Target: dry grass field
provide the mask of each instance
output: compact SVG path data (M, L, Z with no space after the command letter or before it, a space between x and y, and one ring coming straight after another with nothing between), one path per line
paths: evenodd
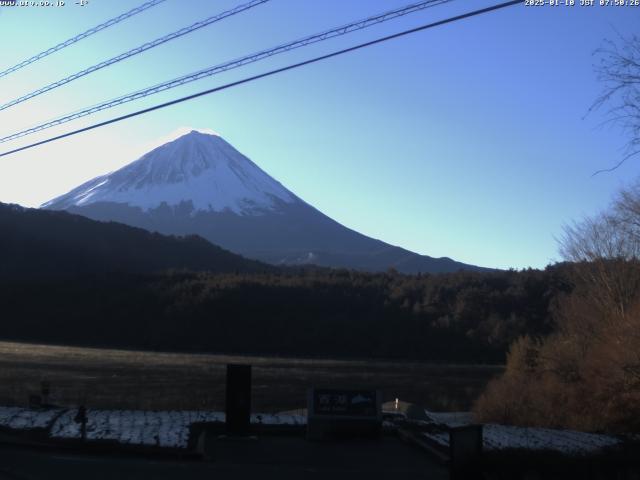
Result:
M305 406L307 388L315 386L379 388L383 391L385 401L396 399L422 404L434 410L468 410L488 381L503 370L501 366L445 365L355 360L328 360L146 352L0 342L0 405L26 405L31 394L40 394L41 382L49 382L51 391L48 403L64 406L82 404L97 408L140 409L160 410L173 409L195 409L224 410L225 368L226 363L253 364L253 410L264 412L294 410Z

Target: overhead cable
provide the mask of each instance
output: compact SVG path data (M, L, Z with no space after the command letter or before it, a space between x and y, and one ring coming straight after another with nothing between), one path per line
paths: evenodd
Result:
M525 0L513 0L442 20L390 35L317 57L269 71L184 97L130 113L56 136L8 151L0 153L1 157L22 151L108 125L197 98L281 73L341 55L421 31L498 10L518 4L522 4Z
M437 5L454 1L452 0L424 0L420 2L360 20L274 47L192 73L137 91L112 99L43 123L1 138L0 143L6 142L50 128L126 103L136 100L201 79L268 58L278 54L360 30Z
M238 6L230 10L218 14L151 41L87 68L40 88L8 102L0 105L0 111L21 103L42 94L67 84L85 76L151 49L170 41L188 34L229 17L270 1L271 0L252 0L249 2Z
M141 5L102 23L60 43L0 72L0 77L3 77L54 53L80 41L90 36L125 20L157 5L167 0L151 0Z

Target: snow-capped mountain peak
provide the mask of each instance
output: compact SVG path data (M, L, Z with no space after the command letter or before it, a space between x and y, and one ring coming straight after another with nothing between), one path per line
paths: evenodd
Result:
M406 273L453 271L478 268L445 258L438 259L420 255L366 236L340 224L297 197L215 133L180 128L169 136L159 148L149 144L149 152L130 164L114 172L94 179L43 205L47 209L68 211L100 221L114 221L169 235L197 235L217 245L246 257L276 264L309 264L385 272L390 266Z
M292 203L299 201L294 195L218 135L192 130L178 138L154 149L130 164L116 171L89 181L66 194L43 204L44 208L64 209L74 206L85 206L100 202L111 202L141 208L144 212L164 204L175 206L191 202L195 211L229 211L240 214L258 213L274 209L279 202Z

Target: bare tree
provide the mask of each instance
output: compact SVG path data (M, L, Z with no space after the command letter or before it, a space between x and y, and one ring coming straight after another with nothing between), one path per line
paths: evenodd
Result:
M591 111L606 107L607 122L613 123L622 128L629 138L623 158L613 167L595 172L594 174L615 170L630 158L640 153L640 37L634 35L626 38L619 34L619 44L610 40L606 40L603 46L595 52L600 61L594 68L598 78L604 85L604 89L589 110Z
M621 190L616 199L608 210L597 215L565 227L564 236L560 242L560 252L564 259L573 263L575 273L578 281L589 287L589 302L598 306L603 315L624 318L632 304L636 303L640 297L640 182L633 186Z
M474 407L479 421L497 422L588 430L637 431L640 427L640 183L621 191L608 210L566 227L561 243L561 254L567 260L574 286L572 292L559 298L553 314L557 327L553 334L540 340L525 338L512 345L505 374L490 385Z

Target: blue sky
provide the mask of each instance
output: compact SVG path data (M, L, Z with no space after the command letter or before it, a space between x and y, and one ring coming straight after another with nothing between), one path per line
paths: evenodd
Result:
M58 142L0 159L0 201L36 206L84 181L127 164L179 127L212 128L300 197L343 224L368 235L417 252L492 267L543 267L558 258L556 238L561 235L562 225L605 207L617 189L637 176L637 162L630 162L612 174L592 176L593 171L611 166L621 158L625 138L617 129L599 126L604 119L600 112L584 117L601 88L592 70L594 52L606 38L639 33L640 7L515 7L437 28L243 86ZM0 113L0 133L4 135L71 111L254 51L409 3L395 0L274 0ZM171 0L0 80L3 102L157 37L234 6L242 1ZM66 7L0 7L0 30L3 40L0 70L139 4L142 0L92 0L83 8L68 0ZM32 141L214 86L335 49L495 3L481 0L457 0L368 30L289 53L133 103L28 138ZM28 143L19 141L0 146L0 150Z

